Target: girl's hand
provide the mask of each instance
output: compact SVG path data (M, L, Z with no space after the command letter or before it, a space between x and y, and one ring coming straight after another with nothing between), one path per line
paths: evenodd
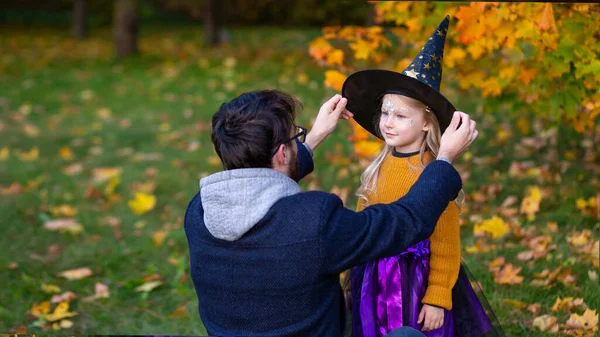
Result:
M306 141L313 151L322 141L334 131L340 118L348 119L354 116L352 113L345 109L348 100L340 95L335 95L322 105L313 125L310 131L307 135Z
M427 331L434 330L439 328L443 325L444 321L444 309L426 304L424 304L418 318L418 323L421 324L424 320L424 324L422 330L423 331Z

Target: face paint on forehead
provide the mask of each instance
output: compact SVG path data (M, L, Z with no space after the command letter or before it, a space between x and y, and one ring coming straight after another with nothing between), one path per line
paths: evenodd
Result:
M410 112L410 110L403 107L397 107L389 100L387 100L382 106L382 110L383 110L387 112L394 112L399 111L406 112Z

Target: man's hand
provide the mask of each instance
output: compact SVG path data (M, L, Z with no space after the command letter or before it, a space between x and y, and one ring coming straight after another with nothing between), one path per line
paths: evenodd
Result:
M306 142L311 148L313 150L328 136L333 132L340 118L343 118L347 120L354 116L350 111L346 110L347 99L338 94L334 96L322 105L313 125L310 131L307 135Z
M453 162L461 156L469 147L478 136L478 132L476 129L476 122L471 120L469 116L463 112L455 111L452 120L450 124L442 136L438 155L438 159L443 158Z
M421 324L424 320L424 324L422 330L423 331L427 331L434 330L439 328L443 325L444 321L444 310L445 309L425 304L424 304L419 315L417 324Z

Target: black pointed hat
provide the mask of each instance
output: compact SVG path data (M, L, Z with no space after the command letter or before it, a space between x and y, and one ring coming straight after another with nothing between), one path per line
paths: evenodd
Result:
M412 63L401 73L387 70L375 69L359 71L349 76L344 83L342 89L342 96L348 98L347 109L353 113L355 121L372 134L381 139L375 117L380 116L381 102L383 95L392 93L404 95L418 100L430 107L438 118L442 134L449 125L455 110L454 106L439 92L442 74L442 60L445 40L449 23L449 16L447 16L433 33Z

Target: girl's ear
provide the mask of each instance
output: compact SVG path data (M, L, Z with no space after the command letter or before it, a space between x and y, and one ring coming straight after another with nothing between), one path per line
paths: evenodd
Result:
M429 130L429 123L426 119L423 124L422 132L423 131L428 132Z

